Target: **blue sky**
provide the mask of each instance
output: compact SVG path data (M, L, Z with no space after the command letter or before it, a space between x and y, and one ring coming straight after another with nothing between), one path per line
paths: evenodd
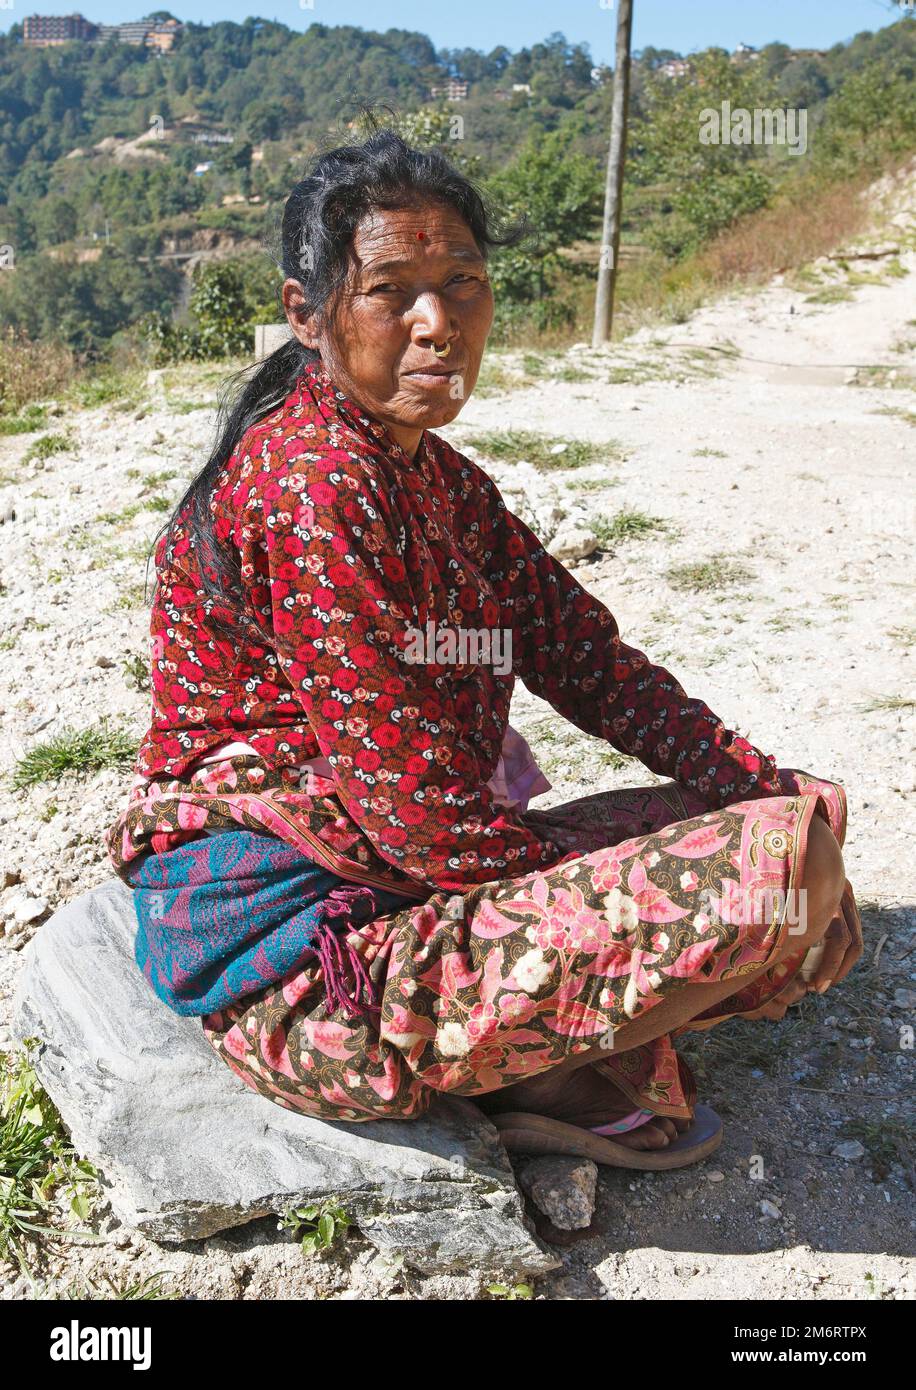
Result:
M602 7L602 0L477 0L461 0L457 3L433 3L429 0L312 0L312 9L299 0L172 0L80 0L12 0L12 8L0 8L0 30L30 13L65 14L79 10L96 23L135 19L155 8L169 9L180 18L209 24L221 19L243 20L249 13L278 20L296 29L306 29L310 23L350 24L369 29L402 28L427 33L437 47L470 47L487 51L501 43L514 50L560 30L570 41L587 42L596 61L608 62L613 54L614 9ZM741 41L758 47L778 39L797 47L824 48L864 30L874 30L897 20L903 11L891 0L726 0L635 0L634 47L665 47L685 52L715 44L732 49Z

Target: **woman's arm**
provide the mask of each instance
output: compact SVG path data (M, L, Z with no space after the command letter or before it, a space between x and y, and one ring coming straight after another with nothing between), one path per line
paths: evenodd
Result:
M243 580L297 699L301 702L322 754L329 760L341 803L383 858L420 883L448 889L528 873L558 862L562 852L554 842L540 839L514 815L494 803L473 745L465 739L443 666L407 663L404 658L410 630L420 627L417 605L403 560L404 537L361 463L342 459L328 476L312 466L267 489L274 494L250 505L234 531L241 551Z
M691 699L668 670L652 663L644 653L621 642L615 618L545 547L525 523L508 511L496 486L479 467L462 458L462 467L472 467L474 484L461 511L465 526L474 528L477 559L491 581L513 632L513 668L527 686L583 731L602 738L621 752L637 758L656 773L673 778L701 794L711 807L782 792L776 762L729 728L700 699Z

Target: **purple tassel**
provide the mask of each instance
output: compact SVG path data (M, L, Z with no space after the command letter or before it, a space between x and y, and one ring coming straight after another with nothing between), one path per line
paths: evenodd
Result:
M322 905L322 924L312 942L324 974L327 1004L330 1009L341 1009L348 1017L361 1016L377 1023L381 1010L380 1002L361 955L349 942L341 943L340 934L348 927L354 927L386 910L374 891L363 885L344 884L332 890ZM391 903L392 899L411 900L393 893L381 895ZM348 975L353 977L353 988L348 990Z

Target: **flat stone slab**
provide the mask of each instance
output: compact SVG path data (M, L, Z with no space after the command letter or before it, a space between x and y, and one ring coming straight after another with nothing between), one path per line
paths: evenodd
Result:
M525 1226L522 1198L496 1131L476 1107L463 1098L438 1097L430 1111L419 1120L331 1123L289 1111L250 1090L217 1056L204 1037L198 1019L177 1016L154 995L133 960L135 920L131 890L116 877L62 907L42 926L26 949L12 1026L19 1040L36 1037L35 1070L70 1131L76 1149L99 1168L114 1212L121 1221L158 1241L191 1241L300 1204L335 1196L370 1241L422 1272L502 1270L529 1276L558 1267L559 1262Z

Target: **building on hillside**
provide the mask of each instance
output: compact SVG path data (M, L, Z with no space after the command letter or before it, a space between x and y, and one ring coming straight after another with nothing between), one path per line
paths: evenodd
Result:
M689 61L680 58L670 60L659 66L657 70L659 74L667 78L672 79L679 78L685 76L689 73Z
M178 34L182 31L184 26L174 19L164 20L143 19L119 24L98 26L97 33L98 40L103 42L111 38L120 43L136 46L146 46L165 52L171 49Z
M25 17L23 21L23 43L28 46L54 46L68 42L92 40L96 33L96 26L77 13L63 16L47 16L35 15Z
M234 143L234 136L230 134L217 131L204 130L195 133L192 137L192 142L208 145L215 145L230 144Z
M752 61L759 60L760 54L757 49L752 46L743 43L739 43L731 56L731 62Z
M429 89L431 98L443 97L450 101L467 100L469 89L469 82L458 79L450 79L446 84L433 86Z
M52 46L70 42L104 42L113 38L116 42L137 46L146 46L162 52L168 52L184 27L177 19L157 20L150 18L114 25L96 25L77 12L67 16L26 16L23 21L23 43L27 46Z
M184 27L179 21L172 19L157 21L148 31L144 41L146 46L162 52L169 52L174 45L175 40Z

